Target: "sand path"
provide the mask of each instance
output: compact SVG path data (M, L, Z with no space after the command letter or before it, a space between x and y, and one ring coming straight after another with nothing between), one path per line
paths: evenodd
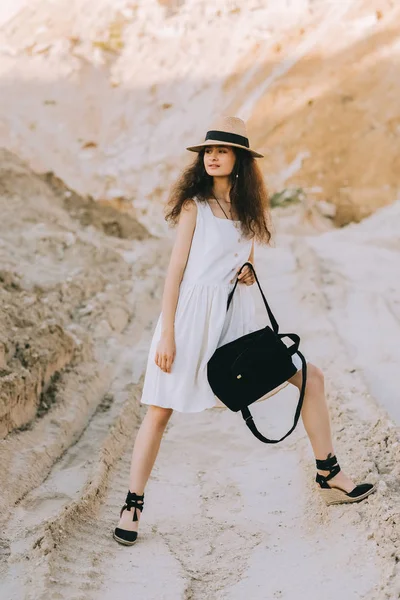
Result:
M347 599L390 600L399 597L398 538L397 514L399 503L399 491L395 476L398 469L398 441L393 423L370 395L361 372L356 369L331 317L323 284L327 276L313 247L313 239L282 234L277 249L260 252L257 259L259 273L279 321L302 335L304 353L325 371L336 451L344 469L357 480L380 481L378 492L361 504L326 508L315 491L313 454L302 424L285 442L276 446L264 446L251 436L238 416L219 408L193 415L174 414L168 427L155 468L146 491L146 505L140 531L140 540L132 549L118 546L110 535L125 495L130 454L139 415L137 407L141 387L129 375L129 351L113 384L114 408L97 411L80 440L65 453L43 484L28 494L20 503L5 533L12 542L0 592L8 600L25 598L81 600L142 597L147 600L272 598L309 599L322 592L327 600L341 596ZM296 391L291 386L253 410L261 429L274 436L288 429L296 399ZM148 332L140 343L139 354L143 360ZM127 347L130 334L127 330L125 340Z

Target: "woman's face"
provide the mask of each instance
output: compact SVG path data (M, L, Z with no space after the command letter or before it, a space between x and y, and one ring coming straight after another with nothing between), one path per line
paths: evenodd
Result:
M204 154L204 164L207 174L213 176L229 176L231 173L235 164L236 156L233 148L229 146L216 145L214 146L206 146Z

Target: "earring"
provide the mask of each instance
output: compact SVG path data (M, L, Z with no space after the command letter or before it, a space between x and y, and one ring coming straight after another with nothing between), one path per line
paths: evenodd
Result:
M236 174L236 178L238 178L238 174Z

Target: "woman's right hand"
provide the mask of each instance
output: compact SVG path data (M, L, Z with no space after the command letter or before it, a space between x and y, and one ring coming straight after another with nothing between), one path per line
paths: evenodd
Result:
M170 373L173 362L176 355L176 348L174 335L170 334L165 334L167 335L162 335L157 346L155 357L155 362L160 369L165 372Z

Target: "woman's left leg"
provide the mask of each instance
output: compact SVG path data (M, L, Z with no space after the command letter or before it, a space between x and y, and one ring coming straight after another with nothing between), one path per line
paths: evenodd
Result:
M307 363L307 378L306 389L301 414L303 423L313 449L316 460L326 460L330 453L331 457L335 454L332 441L329 412L326 400L324 384L324 376L322 371L317 367L311 363ZM329 480L330 487L338 487L348 492L352 491L356 485L342 470L335 476ZM302 381L302 373L300 369L293 377L291 377L288 381L300 389ZM322 475L328 475L329 471L317 469L318 473Z

